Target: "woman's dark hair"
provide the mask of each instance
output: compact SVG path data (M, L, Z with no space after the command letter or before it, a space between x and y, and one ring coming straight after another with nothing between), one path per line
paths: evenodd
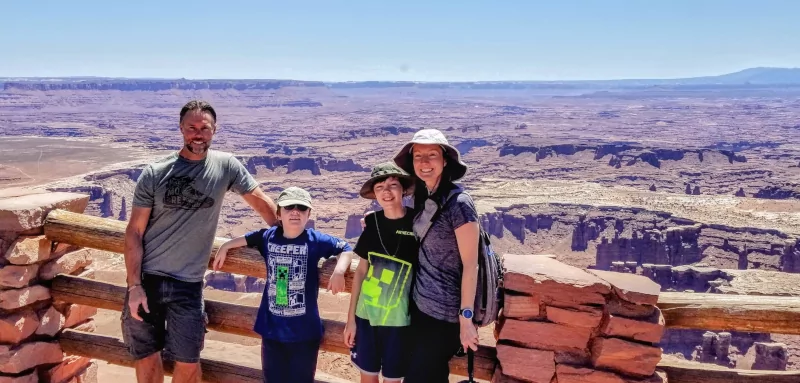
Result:
M416 187L413 195L414 199L414 210L418 212L422 211L425 202L428 197L428 192L425 183L420 179L415 177L416 183Z
M407 155L405 163L400 166L415 178L416 184L414 195L414 208L417 212L424 208L424 202L429 198L427 187L423 181L416 175L413 164L413 155ZM442 171L440 184L436 194L439 194L450 190L452 183L452 171L451 164L453 161L447 154L446 150L442 147L442 152L443 156L447 162ZM438 197L437 202L440 200Z
M440 183L434 195L438 197L433 198L438 204L443 200L442 196L449 192L453 186L451 172L448 165L443 169ZM427 186L424 182L415 175L416 185L415 191L413 195L414 197L414 209L417 211L424 209L424 203L429 198Z

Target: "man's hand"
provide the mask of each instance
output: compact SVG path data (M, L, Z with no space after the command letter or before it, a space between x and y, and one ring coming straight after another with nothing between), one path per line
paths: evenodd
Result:
M475 325L471 319L460 317L460 338L462 346L465 351L470 347L473 351L477 351L479 342L477 329Z
M149 313L146 296L141 284L141 265L143 257L143 246L142 242L143 234L146 229L151 212L151 208L146 208L134 206L132 210L130 219L126 227L124 243L124 257L126 273L126 279L129 290L128 293L128 303L131 314L134 318L141 321L138 310L140 305Z
M150 313L145 292L141 285L139 285L132 288L129 293L128 303L128 307L132 317L140 321L144 320L139 316L138 310L140 305L141 305L145 312Z
M330 279L328 286L328 290L332 292L335 295L341 292L345 291L345 283L344 272L338 271L334 271Z
M228 247L224 245L220 247L215 255L213 265L213 270L215 271L219 271L223 265L226 259L228 248Z

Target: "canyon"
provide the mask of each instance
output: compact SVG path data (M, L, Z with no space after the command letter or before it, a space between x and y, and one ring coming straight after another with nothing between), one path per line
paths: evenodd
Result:
M542 84L538 83L329 83L283 80L152 80L5 81L0 97L0 188L24 187L89 194L87 214L126 221L130 214L132 193L143 166L181 147L177 111L190 98L208 99L217 110L219 127L211 148L233 152L272 198L290 184L308 189L314 199L312 226L353 243L361 233L360 217L378 206L357 196L373 165L388 159L421 128L439 128L460 151L470 169L462 183L476 201L482 224L497 251L510 254L552 254L557 260L581 268L638 273L660 284L663 291L688 291L736 294L799 295L800 243L800 89L795 86L716 85L647 87L625 83ZM800 369L800 339L767 334L713 333L667 330L660 344L667 356L742 368ZM230 193L225 197L217 236L232 237L263 226L261 219L239 198ZM224 273L207 273L206 286L217 293L257 294L263 290L263 280ZM94 266L98 275L119 273L122 267L118 254Z

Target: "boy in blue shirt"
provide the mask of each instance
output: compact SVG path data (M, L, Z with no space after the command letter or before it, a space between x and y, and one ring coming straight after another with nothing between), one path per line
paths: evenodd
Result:
M254 231L225 243L219 250L214 262L214 270L218 270L224 262L228 251L232 248L245 246L257 248L265 259L267 268L267 282L253 330L262 336L262 365L265 381L275 383L294 382L313 383L319 349L324 332L318 308L319 279L317 266L320 259L339 255L335 270L327 287L335 294L345 289L344 274L349 268L352 257L352 248L346 241L305 227L312 207L310 194L301 188L289 187L281 193L277 199L279 226Z

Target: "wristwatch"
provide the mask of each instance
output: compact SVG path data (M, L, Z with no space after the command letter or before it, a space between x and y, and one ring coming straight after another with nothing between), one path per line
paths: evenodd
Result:
M459 316L463 317L466 319L472 319L473 317L473 313L472 309L468 308L463 308L459 310Z

